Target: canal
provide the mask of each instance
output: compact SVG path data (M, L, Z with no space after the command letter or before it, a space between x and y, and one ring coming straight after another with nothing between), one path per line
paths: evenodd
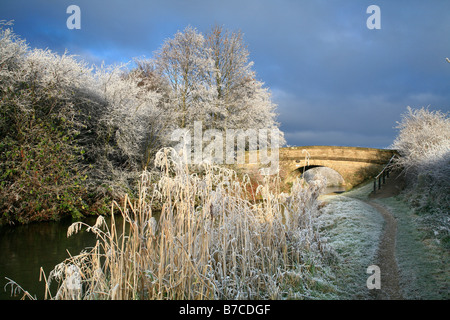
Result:
M45 286L44 281L39 282L40 268L43 267L46 277L56 265L69 257L69 253L75 256L85 248L95 245L95 235L84 230L68 238L67 235L67 229L72 224L72 219L68 219L56 222L45 222L33 223L25 225L11 226L0 226L0 299L5 300L18 300L23 295L15 296L11 296L11 287L4 288L8 281L5 277L9 278L17 282L20 286L38 299L43 299ZM90 225L95 223L96 217L91 217L85 220Z

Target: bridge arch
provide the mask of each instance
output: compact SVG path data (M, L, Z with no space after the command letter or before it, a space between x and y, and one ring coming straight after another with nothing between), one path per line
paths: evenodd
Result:
M330 146L305 146L303 147L289 147L280 149L279 163L280 171L284 173L287 181L292 179L291 173L300 168L328 167L338 172L344 179L346 188L349 189L376 175L384 166L396 152L395 150L354 147Z
M327 179L327 187L340 187L345 186L346 183L344 177L336 170L327 166L321 165L309 165L301 167L294 170L291 174L295 177L303 177L307 183L314 180L321 176Z

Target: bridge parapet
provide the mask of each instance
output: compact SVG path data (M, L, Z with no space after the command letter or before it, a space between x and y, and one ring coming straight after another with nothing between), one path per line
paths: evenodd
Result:
M375 176L397 151L388 149L382 149L355 147L331 146L301 146L299 147L290 147L280 149L279 157L280 165L280 171L284 171L284 174L289 181L291 175L299 174L301 171L310 167L319 166L329 167L341 174L345 181L345 186L349 189Z
M357 147L329 146L299 146L297 147L288 147L279 149L279 163L280 175L286 183L292 181L304 171L310 168L319 166L328 167L338 172L344 179L346 188L349 189L377 175L397 151L388 149L381 149ZM243 167L249 169L255 169L255 164L243 165Z

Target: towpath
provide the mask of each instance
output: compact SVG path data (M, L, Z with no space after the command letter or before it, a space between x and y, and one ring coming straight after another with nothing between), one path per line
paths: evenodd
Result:
M394 173L386 182L386 184L382 186L382 189L369 195L369 200L364 201L376 209L383 217L385 221L384 231L381 237L375 261L375 264L380 268L381 280L381 289L375 289L371 290L371 298L379 300L398 300L403 299L399 282L399 273L395 254L396 240L397 224L396 220L390 211L381 205L373 201L373 199L391 197L396 195L404 188L404 181L399 173Z
M400 193L404 186L404 182L401 176L394 173L390 177L382 187L382 189L368 195L360 192L354 193L351 192L342 194L342 196L357 202L361 202L367 204L375 209L384 218L383 228L378 243L378 247L374 256L370 263L376 265L380 268L381 289L373 289L369 290L367 298L378 300L396 300L403 299L399 278L399 274L395 252L396 244L397 222L390 210L374 200L381 198L386 198L394 196Z

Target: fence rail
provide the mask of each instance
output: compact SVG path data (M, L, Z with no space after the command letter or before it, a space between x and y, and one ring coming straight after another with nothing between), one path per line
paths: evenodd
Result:
M389 161L379 174L374 178L373 191L375 193L376 193L377 187L377 180L378 182L378 190L380 190L382 184L385 184L386 180L386 178L389 178L389 176L391 169L391 164L393 160L397 155L398 154L394 154L390 159Z

